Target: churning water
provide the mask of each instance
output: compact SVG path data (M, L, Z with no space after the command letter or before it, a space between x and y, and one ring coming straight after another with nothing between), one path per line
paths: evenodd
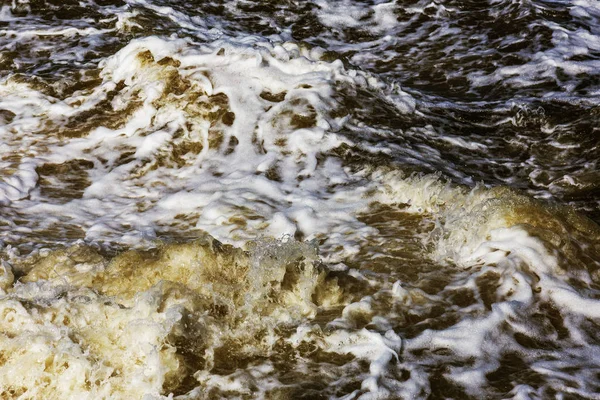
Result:
M0 2L0 399L422 399L600 399L600 83L600 4L593 0L405 0L390 1L280 0L16 0Z

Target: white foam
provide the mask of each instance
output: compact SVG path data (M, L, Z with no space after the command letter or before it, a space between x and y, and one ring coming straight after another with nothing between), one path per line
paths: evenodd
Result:
M244 316L233 336L245 334L257 319L266 332L262 342L269 350L283 342L298 351L307 343L323 351L356 357L327 377L335 383L354 378L361 384L344 398L424 397L431 389L429 368L436 365L452 365L442 374L476 398L487 395L488 375L500 366L504 351L520 352L532 370L556 380L576 379L581 391L560 387L585 396L594 376L572 378L559 369L565 366L597 367L598 348L582 327L586 320L600 318L594 290L569 284L571 278L594 283L593 276L570 265L564 244L573 242L562 216L542 215L555 226L547 226L532 217L545 208L504 189L458 187L435 175L407 176L386 166L356 172L328 153L343 144L361 153L402 154L413 165L446 164L441 151L431 146L390 143L383 139L400 132L351 125L356 138L343 132L353 121L336 113L340 87L369 89L403 115L419 114L417 100L395 84L387 84L374 74L346 69L341 61L323 62L324 49L254 36L224 38L225 28L217 22L187 15L175 8L134 0L114 17L112 29L99 30L74 21L60 27L41 25L28 17L21 26L2 31L26 43L82 36L84 42L98 44L105 33L135 31L139 9L151 10L196 36L186 39L149 37L135 40L100 63L101 84L58 99L34 86L6 78L0 84L0 107L16 115L0 128L1 152L24 156L1 161L0 204L6 206L4 239L21 244L38 232L59 233L49 241L72 241L72 237L59 235L62 227L78 228L84 240L142 247L160 237L204 230L225 242L255 248L249 268L254 279L247 284L238 315ZM15 251L0 267L0 305L6 312L3 329L15 334L0 341L1 350L12 356L0 368L0 388L18 382L39 397L68 392L71 398L136 397L165 398L163 383L181 366L167 337L185 331L184 312L191 297L170 298L158 286L138 291L118 305L114 299L77 286L105 270L105 263L84 263L71 270L64 258L36 282L14 284L19 259ZM435 226L423 243L439 270L432 273L453 275L436 294L429 294L410 283L370 273L370 260L361 252L374 237L381 243L391 239L360 219L374 201L391 206L407 205L404 211L420 215ZM368 68L380 55L370 49L389 49L399 41L439 40L462 33L447 25L405 34L403 30L427 11L433 20L446 18L457 10L423 2L405 10L415 18L402 22L395 15L397 4L381 2L368 6L345 2L337 4L319 1L318 20L334 29L361 29L374 36L363 43L332 43L332 49L354 51L351 61ZM574 62L567 58L600 50L595 32L547 24L554 32L552 48L537 54L525 65L469 75L472 85L507 84L518 88L554 78L560 68L568 74L594 74L597 61ZM209 372L215 360L214 350L223 344L223 326L203 318L195 338L214 340L204 354L207 366L193 374L199 385L189 396L209 388L257 397L283 386L271 361L257 362L223 376ZM322 310L313 302L313 290L324 278L308 265L317 261L316 250L307 244L296 252L254 240L261 235L286 238L292 235L319 242L323 261L335 263L336 273L369 286L368 293L357 302L338 304L341 295L322 301L323 307L340 306L341 314L322 329L312 321ZM549 339L569 348L532 350L518 344L512 333L536 334L527 314L541 302L559 306L569 338L561 339L551 331ZM459 316L449 327L425 329L408 340L393 330L408 309L416 319L426 315L435 304ZM44 164L68 164L79 159L93 162L84 174L91 182L76 195L68 191L73 177L43 176ZM273 259L293 260L300 252L310 262L297 276L299 285L274 302L267 291L283 287L288 270ZM481 151L487 147L476 141L438 133L431 125L406 132L468 150ZM576 0L570 14L584 19L597 14L594 3ZM459 288L473 294L473 303L461 308L445 300ZM518 384L509 395L515 398L543 395L542 389ZM83 49L60 49L55 59L82 59ZM480 294L480 280L492 274L499 284ZM59 202L42 190L49 180L58 187ZM451 355L412 356L412 351L450 351ZM274 329L295 326L297 332L288 339ZM361 271L344 266L356 257L363 261ZM563 366L543 359L569 355ZM11 22L14 16L3 6L0 17ZM372 135L378 143L362 143L361 135ZM458 169L448 166L449 173L468 181ZM399 381L399 369L410 372L408 381ZM410 259L393 268L416 268ZM86 127L94 119L83 111L105 119ZM549 239L536 234L538 228L551 234ZM296 360L300 369L309 374L307 364ZM436 322L435 315L414 325ZM362 372L359 361L367 361L368 369ZM444 364L451 356L456 365ZM205 284L199 292L213 290Z
M89 94L77 93L61 102L28 88L26 93L6 81L1 89L5 95L3 106L18 114L10 128L18 134L9 146L15 152L20 140L47 121L55 121L95 107L121 81L126 87L111 101L116 110L126 109L136 97L142 102L122 127L113 129L100 126L81 138L58 142L50 136L33 146L38 155L27 167L29 171L45 162L61 163L75 159L93 160L95 167L88 172L92 181L81 198L44 210L59 219L66 216L85 230L87 240L105 240L120 224L133 227L120 240L133 243L149 230L156 230L156 222L166 222L182 212L201 211L194 225L223 240L240 244L263 231L275 237L296 232L299 226L305 238L343 230L346 240L352 241L350 231L363 236L366 227L346 213L350 210L363 208L367 204L360 196L368 188L351 186L344 190L337 190L333 197L322 192L327 186L361 180L349 176L337 161L328 160L321 166L317 165L317 155L348 141L331 131L339 128L342 121L327 115L337 102L332 98L334 81L361 81L362 75L349 76L340 62L328 63L310 59L310 54L290 42L274 46L264 42L255 47L237 46L224 41L201 47L192 46L187 40L167 40L151 37L133 41L114 55L101 63L103 83ZM165 89L164 69L151 62L143 65L136 56L150 50L155 62L169 56L181 63L176 72L196 89L211 95L225 93L235 118L231 127L224 126L224 143L235 137L238 146L226 157L220 149L209 149L209 122L184 111L185 102L155 106ZM202 143L202 151L184 166L178 165L176 172L167 166L139 175L138 170L143 162L156 160L160 152L173 145L175 132L183 129L187 138ZM255 210L260 217L250 222L243 231L227 221L237 212L232 207ZM17 187L7 184L4 198L23 198L36 183L31 177L24 181L16 175L12 179L24 183ZM296 128L290 124L288 115L314 113L315 126ZM35 219L40 210L42 198L34 197L32 202L24 203L20 210ZM134 148L134 161L118 167L112 165L123 148ZM282 102L270 104L258 96L265 90L272 93L288 92ZM255 173L277 167L283 182L273 182ZM267 153L261 155L252 140L258 140ZM157 184L164 186L160 193L148 189ZM143 212L136 211L136 204L141 201L145 204ZM14 103L21 97L28 105ZM100 165L99 159L108 160L108 165ZM221 174L217 179L212 175L215 169ZM285 139L284 147L275 143ZM215 53L225 48L223 56Z
M0 204L5 206L10 204L11 202L22 199L28 196L30 191L36 186L38 177L35 171L35 164L31 162L25 161L20 164L19 168L12 176L6 177L0 183Z

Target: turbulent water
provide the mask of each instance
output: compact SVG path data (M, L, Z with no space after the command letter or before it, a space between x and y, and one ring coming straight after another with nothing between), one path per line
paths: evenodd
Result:
M0 399L599 399L600 391L600 3L594 0L342 0L217 0L196 2L179 0L13 0L0 3Z

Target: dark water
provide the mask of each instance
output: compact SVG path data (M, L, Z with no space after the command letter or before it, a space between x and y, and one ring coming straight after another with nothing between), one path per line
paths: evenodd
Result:
M438 398L591 399L600 397L600 167L600 4L591 0L555 1L156 1L134 0L60 1L17 0L1 3L0 22L0 304L0 398L180 398L359 399Z

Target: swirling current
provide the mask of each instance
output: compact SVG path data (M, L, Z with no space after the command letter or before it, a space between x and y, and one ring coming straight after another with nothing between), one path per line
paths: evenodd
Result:
M210 0L14 0L0 2L0 399L599 399L600 393L600 4L594 0Z

